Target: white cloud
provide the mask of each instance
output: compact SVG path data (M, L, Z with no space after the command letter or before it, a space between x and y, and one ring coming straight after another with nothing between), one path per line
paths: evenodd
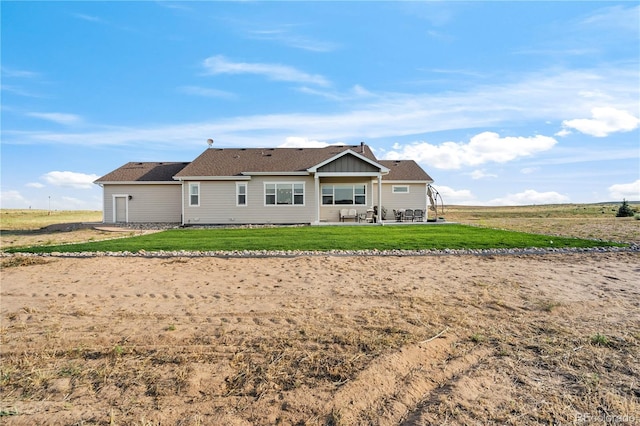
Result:
M385 154L386 159L394 159L411 158L418 162L442 169L458 169L464 166L475 166L492 162L503 163L551 149L558 142L553 138L539 135L532 137L507 137L501 138L497 133L489 132L484 132L472 137L468 143L446 142L439 145L434 145L424 142L416 143L409 145L399 146L399 151L390 151ZM393 146L397 150L397 145Z
M535 190L529 189L516 194L509 194L502 198L497 198L485 203L488 205L502 205L506 206L511 205L551 204L556 204L569 202L569 198L555 191L545 192L539 192Z
M26 114L29 116L46 120L65 125L69 125L77 123L81 121L80 116L74 114L62 113L42 113L32 112Z
M626 8L620 5L600 9L580 22L584 29L591 32L599 30L604 30L608 32L612 30L621 31L628 31L637 37L638 27L638 17L640 14L640 6Z
M531 174L536 172L541 168L537 167L525 167L527 168L523 168L519 171L523 174Z
M554 136L557 136L562 137L567 136L573 133L569 130L565 128L563 128L563 129L555 133Z
M477 169L479 170L475 170L468 174L470 175L472 179L476 180L490 178L496 178L499 176L491 173L487 173L484 169Z
M450 187L446 186L439 185L434 187L438 192L441 196L444 204L449 205L474 204L473 203L477 202L476 197L472 194L470 190L464 189L460 190L456 190Z
M333 51L338 47L335 43L320 41L292 33L288 27L284 26L282 28L270 30L255 30L248 32L251 38L262 40L269 40L278 42L288 46L304 50L316 52L328 52Z
M328 143L315 140L310 140L306 138L300 137L287 137L284 143L277 146L280 148L322 148L330 145Z
M66 196L62 196L61 199L64 206L63 208L66 210L80 209L87 208L88 205L87 200L80 199L72 197Z
M0 67L1 74L5 77L28 78L33 78L41 76L39 73L31 71L9 68L5 66Z
M78 189L90 189L94 187L93 181L99 178L100 176L93 174L87 174L68 171L52 171L45 174L42 178L48 183L55 186L75 188Z
M71 16L77 17L76 18L90 22L101 22L99 23L105 22L100 18L95 16L79 13L75 13Z
M295 68L289 66L277 64L259 63L231 62L221 55L217 55L208 58L204 60L204 65L210 74L252 74L263 75L272 80L313 84L327 87L330 83L326 78L320 75L314 75L303 72Z
M217 89L207 88L196 86L183 86L178 88L179 91L186 94L200 96L204 97L219 98L226 98L228 99L237 97L235 94L227 91Z
M617 200L625 199L635 201L640 200L640 178L634 182L623 184L615 184L609 187L608 189L610 197Z
M323 98L338 102L346 103L347 102L352 103L364 100L366 98L372 99L374 98L379 99L379 96L373 93L362 86L355 84L350 90L341 92L335 90L317 89L304 86L295 89L299 92Z
M40 189L45 187L46 186L41 183L37 182L29 182L31 183L27 183L25 186L32 188Z
M3 129L3 143L37 144L116 145L128 146L151 142L156 146L183 150L185 146L196 147L210 135L215 135L217 140L231 141L232 146L253 147L278 145L290 135L302 135L314 140L336 140L357 141L432 133L454 129L487 128L511 123L544 120L559 122L568 116L578 116L598 104L605 102L619 109L631 111L636 107L639 93L637 69L619 67L578 72L552 70L547 72L521 76L514 83L479 86L457 92L429 93L378 93L358 98L354 97L337 113L313 113L295 112L279 114L242 115L199 122L169 123L164 125L114 126L94 126L92 130L70 132ZM587 90L602 95L585 97L579 94Z
M629 112L611 107L600 107L591 109L592 115L592 119L586 119L584 118L580 119L566 120L562 122L563 130L570 129L574 129L582 133L597 137L607 137L610 133L621 132L627 132L636 129L640 124L640 120L631 114Z
M24 198L19 191L13 190L9 190L0 192L0 206L3 208L25 208L29 205L29 201Z

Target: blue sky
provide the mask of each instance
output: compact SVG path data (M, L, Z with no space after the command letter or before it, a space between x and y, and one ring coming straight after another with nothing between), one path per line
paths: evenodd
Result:
M206 139L213 138L217 147L323 146L327 144L369 144L380 159L416 159L432 177L446 204L503 205L640 200L640 7L637 2L85 2L1 2L1 207L8 208L101 209L101 189L91 181L130 161L191 161L207 147Z

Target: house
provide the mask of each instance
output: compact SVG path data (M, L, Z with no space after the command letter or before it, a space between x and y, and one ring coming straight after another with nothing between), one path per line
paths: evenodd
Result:
M104 223L171 222L185 225L208 224L314 224L339 221L340 209L355 209L360 215L380 204L389 212L385 219L393 221L392 209L421 209L427 212L427 187L433 180L414 160L378 160L368 146L363 143L359 145L344 145L319 148L208 148L192 162L130 162L94 181L103 188L103 219Z

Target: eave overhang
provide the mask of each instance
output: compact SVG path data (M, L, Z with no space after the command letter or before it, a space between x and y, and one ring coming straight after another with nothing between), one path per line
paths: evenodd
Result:
M173 178L179 181L246 181L251 180L251 176L237 175L235 176L182 176L178 177L174 176Z

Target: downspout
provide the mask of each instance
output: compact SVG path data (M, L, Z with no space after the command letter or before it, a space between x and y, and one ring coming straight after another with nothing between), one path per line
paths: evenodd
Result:
M181 180L181 226L184 226L185 224L185 208L184 185L184 181Z
M384 225L382 218L382 175L380 172L378 175L378 206L379 222L381 226Z
M322 196L321 196L320 192L319 177L317 173L314 173L314 184L316 196L315 199L316 201L315 224L318 225L320 224L320 208Z

